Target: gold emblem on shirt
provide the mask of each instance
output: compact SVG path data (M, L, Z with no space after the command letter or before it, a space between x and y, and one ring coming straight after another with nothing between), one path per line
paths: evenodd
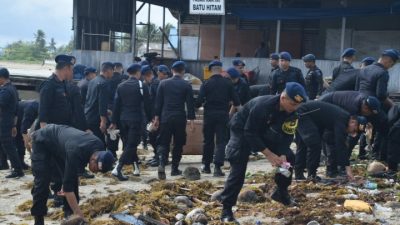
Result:
M293 120L289 121L283 123L282 127L282 131L287 134L290 135L294 135L298 125L298 119Z

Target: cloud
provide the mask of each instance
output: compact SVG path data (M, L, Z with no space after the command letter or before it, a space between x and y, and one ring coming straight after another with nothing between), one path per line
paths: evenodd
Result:
M0 47L3 47L9 43L20 40L29 41L33 40L34 33L39 29L42 29L46 34L48 42L53 36L58 46L69 42L73 34L72 28L73 4L73 0L1 0L2 12L0 15L0 26L3 31L0 36ZM162 26L162 7L152 5L151 10L151 21L159 26ZM147 4L137 16L137 22L147 22ZM170 14L169 10L166 10L166 23L173 23L176 27L176 19ZM140 6L140 2L137 3L138 7Z

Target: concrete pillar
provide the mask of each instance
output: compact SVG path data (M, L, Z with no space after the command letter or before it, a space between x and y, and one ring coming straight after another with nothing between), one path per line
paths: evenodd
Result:
M79 39L78 26L78 0L73 0L73 21L74 39L74 44L73 48L76 50L78 48L78 44L77 44ZM82 42L81 45L82 47Z

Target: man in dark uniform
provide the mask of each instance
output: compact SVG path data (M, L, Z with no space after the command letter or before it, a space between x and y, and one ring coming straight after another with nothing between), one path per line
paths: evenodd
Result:
M277 53L272 53L270 56L271 73L270 77L272 78L272 72L273 72L278 69L279 69L279 54Z
M379 121L383 121L385 117L382 113L380 109L380 104L379 100L375 97L371 96L367 96L359 92L355 91L338 91L336 92L332 92L321 96L319 100L336 105L347 111L351 115L363 116L367 118L374 126L379 126ZM359 156L357 156L361 159L365 159L366 153L365 149L366 145L366 140L362 139L366 137L362 133L358 136L354 137L348 137L348 145L349 152L350 154L360 138Z
M272 73L272 79L271 94L279 94L284 90L286 82L296 82L304 86L305 88L305 81L302 73L301 70L295 67L290 66L291 57L290 53L286 52L282 52L280 53L280 57L279 64L280 68L276 70Z
M149 90L147 86L143 84L140 79L141 73L141 66L138 64L132 64L127 70L130 77L127 81L122 82L117 88L116 93L112 119L112 124L110 125L110 129L114 129L118 127L120 129L122 140L124 144L124 150L115 168L112 172L112 174L122 181L128 180L128 177L124 176L122 172L122 169L124 165L132 164L134 169L133 175L140 176L139 165L138 166L139 159L137 153L137 147L140 142L142 121L146 119L143 116L143 111L145 111L147 121L151 119L151 110Z
M150 86L150 95L152 107L152 113L151 118L154 118L155 114L155 108L157 92L158 87L161 81L169 78L170 76L170 72L169 68L165 65L159 65L157 69L157 78L153 79ZM149 131L149 142L152 147L153 147L154 151L154 157L148 162L151 167L158 167L159 165L159 157L157 151L158 143L159 129L155 130Z
M248 84L240 77L240 73L235 68L230 68L227 72L233 84L234 88L236 92L239 97L240 103L242 105L246 104L250 99L251 98L250 93L250 89ZM236 72L233 70L234 69L236 70Z
M376 61L373 57L367 57L365 58L361 61L361 63L360 68L362 69L366 67L367 66L371 65L372 64Z
M366 67L361 70L356 83L356 90L357 90L364 94L377 97L381 102L383 111L386 112L392 107L392 102L388 99L388 95L387 86L388 88L389 75L388 70L393 67L396 62L399 58L399 52L394 49L389 49L384 51L378 61ZM375 156L379 156L381 160L385 160L386 156L386 147L387 141L386 141L389 128L384 121L380 126L375 129L376 133L373 151Z
M249 82L248 77L244 74L245 64L242 60L238 59L236 59L232 61L232 63L235 69L239 72L240 76L240 78L244 80L248 85Z
M85 69L84 74L85 75L84 79L80 80L77 85L80 89L81 99L82 105L85 105L88 88L89 81L90 81L96 77L97 70L93 67L89 67Z
M16 125L17 121L18 99L18 93L14 85L12 85L9 79L9 71L5 68L0 68L0 132L0 155L1 167L5 168L8 167L7 158L10 160L13 171L5 178L16 178L24 176L20 159L13 140L17 133Z
M231 136L226 148L226 157L232 166L223 191L220 197L223 207L221 218L221 222L236 222L232 212L232 208L236 203L238 195L244 183L250 149L263 153L271 164L278 167L282 166L288 162L294 166L294 155L290 147L297 124L297 118L293 115L299 105L307 99L306 93L302 85L294 82L288 82L284 90L281 95L271 96L262 96L251 100L250 102L243 106L242 110L235 114L230 123L230 130ZM280 173L276 173L275 180L277 187L272 196L273 199L286 205L293 205L294 203L288 192L292 177L291 168L289 168L290 174L286 176Z
M110 152L104 150L104 145L97 137L90 133L81 131L74 128L63 125L48 124L44 127L36 131L32 134L33 148L32 157L32 171L34 178L34 185L32 189L33 203L31 210L31 214L35 219L35 225L44 225L44 217L47 213L47 201L49 194L49 187L52 175L53 166L48 161L53 161L60 174L62 181L62 190L68 203L64 205L64 215L67 217L73 214L83 218L83 214L79 207L78 173L89 163L89 167L92 172L98 172L100 171L104 173L112 169L114 158Z
M112 78L114 65L110 62L104 62L102 65L102 74L98 76L89 82L87 96L85 106L85 114L87 122L89 128L93 133L96 136L105 143L105 138L104 136L107 128L108 116L108 103L110 99L110 91L108 81Z
M396 175L398 171L398 165L400 162L400 110L398 105L395 105L389 110L388 115L388 126L389 124L388 140L387 159L386 161L388 165L388 169L387 174L390 178L396 177Z
M310 100L313 100L321 96L323 89L323 83L324 83L323 79L323 75L321 70L315 65L316 57L312 54L308 54L303 57L303 59L305 67L309 69L309 70L306 75L305 80L306 89Z
M71 125L73 116L71 104L68 94L68 79L72 77L73 65L74 57L67 55L59 55L55 57L56 65L56 72L52 75L45 81L42 84L40 90L39 117L40 127L44 127L48 123L68 125Z
M17 148L21 163L23 169L26 170L30 167L24 162L25 155L25 151L27 148L30 152L29 146L27 144L27 131L31 126L38 115L39 102L36 100L22 100L24 101L19 101L18 106L18 111L17 118L18 116L17 124L16 129L17 127L17 134L15 138L14 137L16 148Z
M204 173L210 174L211 172L210 165L213 160L214 164L214 176L217 177L226 175L222 172L221 168L224 164L225 154L225 148L228 136L228 131L227 127L229 119L230 102L233 102L233 107L239 107L240 102L231 81L221 76L222 68L222 63L219 61L213 61L208 65L212 75L209 79L202 84L200 88L200 92L196 102L196 107L199 108L204 104L203 145L203 157L202 162L203 164L201 170ZM215 139L217 147L214 153L215 145Z
M145 86L146 86L150 96L151 92L150 94L151 88L151 84L154 78L153 71L153 69L148 65L144 65L146 66L142 66L141 71L141 78L140 78ZM149 121L148 119L149 117L148 116L144 116L142 122L141 135L142 133L141 138L143 145L144 149L147 150L148 148L148 136L147 125Z
M194 122L195 116L193 94L192 86L182 78L185 72L185 63L182 61L176 61L172 66L173 77L165 80L161 82L158 88L156 100L156 105L154 123L155 128L160 127L160 142L158 147L158 151L160 164L158 168L158 175L159 179L164 180L166 179L165 172L165 168L168 158L170 144L172 135L174 144L172 156L172 165L171 176L181 175L183 173L178 168L182 155L183 147L186 143L186 127L187 119L190 120L190 130L194 131ZM187 112L185 114L185 102Z
M348 70L354 69L355 68L351 65L354 60L355 60L355 56L356 50L353 48L348 48L344 50L341 56L342 61L341 61L340 65L334 68L332 74L332 81L333 81L340 76L340 75Z
M297 131L299 135L299 139L302 143L300 148L297 149L296 156L295 174L297 179L305 179L303 174L305 167L307 167L308 175L308 179L315 181L319 181L320 179L317 175L317 169L319 166L321 151L321 144L323 139L327 144L327 152L334 155L328 155L328 167L337 167L337 165L341 166L346 169L346 173L349 178L353 179L346 146L346 139L347 135L356 135L358 131L358 125L357 117L351 117L349 113L335 105L319 101L311 101L304 104L297 110L300 116Z

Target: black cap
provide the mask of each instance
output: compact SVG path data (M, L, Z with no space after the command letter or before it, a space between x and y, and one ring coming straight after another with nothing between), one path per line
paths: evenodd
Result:
M141 67L142 67L140 64L136 63L132 64L127 68L127 70L128 74L134 74L140 71L141 71Z
M222 67L223 63L218 60L213 60L215 61L210 62L208 66L208 69L211 70L213 66L214 67L215 66Z
M123 64L119 62L115 62L114 65L114 67L123 67Z
M92 67L87 67L86 69L85 67L84 74L87 75L90 73L97 73L97 72L96 68Z
M113 164L115 161L115 159L113 155L110 151L100 151L98 155L97 162L99 166L99 170L103 173L105 173L109 171L113 168Z
M55 56L55 61L58 65L58 63L63 63L73 65L75 64L76 58L73 56L62 54Z
M311 54L306 54L308 55L303 56L303 58L302 58L304 62L315 62L316 60L316 59L315 55Z

